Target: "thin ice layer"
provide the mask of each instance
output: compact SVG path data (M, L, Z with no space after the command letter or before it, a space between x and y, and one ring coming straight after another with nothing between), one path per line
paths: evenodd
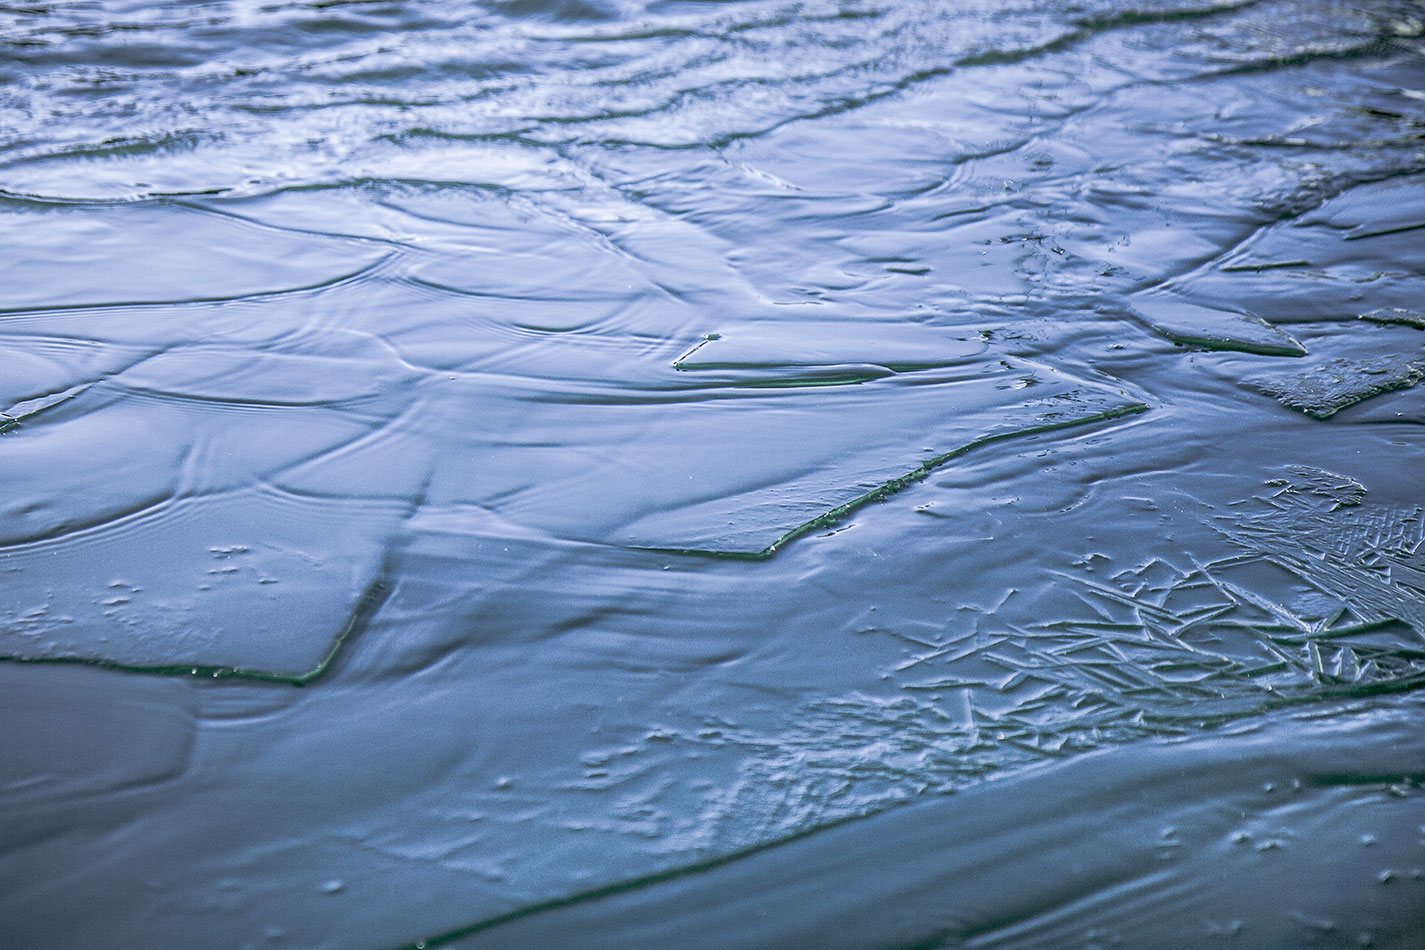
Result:
M1202 305L1184 299L1160 295L1145 295L1134 300L1134 306L1141 319L1158 332L1177 344L1199 346L1215 350L1232 350L1278 356L1301 356L1307 351L1300 343L1282 331L1251 315Z
M124 205L39 205L7 201L0 204L0 246L7 260L7 279L0 291L0 312L38 308L79 307L226 299L327 285L369 268L389 252L372 242L265 227L242 219L159 202Z
M1242 930L1245 946L1311 946L1311 936L1360 925L1358 945L1403 946L1420 927L1420 877L1410 867L1419 849L1409 842L1421 816L1422 743L1411 718L1391 707L1370 715L1277 716L1223 733L1152 742L1088 755L968 790L699 865L564 898L426 937L429 944L483 950L555 945L575 933L582 947L667 946L707 948L1028 947L1083 946L1085 934L1106 934L1110 946L1210 946Z
M328 662L334 650L370 613L369 593L380 585L385 546L403 512L369 506L363 510L251 489L218 496L180 499L66 538L3 548L6 597L0 609L0 657L13 660L82 662L149 672L197 672L299 681Z
M1425 376L1425 360L1396 357L1378 357L1369 360L1332 359L1303 372L1288 375L1260 377L1253 381L1263 392L1276 398L1285 405L1320 419L1327 419L1339 411L1371 397L1411 386Z
M1095 386L1040 365L991 351L981 360L954 367L896 375L858 385L808 387L801 381L813 361L792 368L785 389L771 388L708 401L687 414L687 439L681 451L667 455L650 487L663 494L671 485L677 497L629 525L619 539L632 545L764 557L795 536L831 523L861 504L897 491L965 450L996 440L1110 418L1145 408L1121 391ZM747 365L749 375L782 359L771 354L759 361L729 343L730 361L717 361L718 338L696 351L711 366ZM770 385L765 376L751 375L763 388Z
M1359 315L1361 319L1382 324L1393 324L1410 326L1420 329L1425 329L1425 312L1403 308L1378 308Z
M1394 319L1418 308L1420 299L1419 275L1425 265L1425 181L1416 175L1403 179L1323 187L1323 193L1310 196L1321 204L1300 214L1284 214L1223 255L1174 281L1175 290L1206 306L1247 310L1274 325L1346 319L1373 312L1381 322L1411 322Z
M322 665L380 579L386 544L408 513L408 498L352 499L271 488L268 479L307 458L361 441L403 405L383 390L410 376L384 350L356 334L312 332L264 348L228 341L172 346L102 378L10 406L11 425L0 446L0 471L9 489L0 503L0 553L6 596L0 607L0 658L75 661L161 671L211 670L299 678ZM10 344L43 353L49 338L13 337Z
M1327 334L1312 341L1312 354L1287 366L1274 366L1246 377L1245 381L1257 390L1276 399L1286 406L1324 420L1349 407L1376 396L1413 386L1425 377L1425 349L1417 333L1394 328L1351 322L1343 332Z
M230 343L174 345L97 381L76 380L69 389L9 406L6 414L22 421L0 447L0 467L9 488L0 505L0 545L51 538L105 523L177 496L210 496L250 486L298 462L361 438L401 411L404 400L389 389L410 375L380 346L354 346L349 334L314 334L282 349Z

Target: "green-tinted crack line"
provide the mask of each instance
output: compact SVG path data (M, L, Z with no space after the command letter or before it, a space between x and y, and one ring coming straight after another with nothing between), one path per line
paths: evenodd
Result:
M327 672L346 643L363 628L389 595L390 585L383 580L377 580L368 586L353 609L344 628L332 641L326 653L316 665L304 672L283 672L219 665L168 664L162 665L143 665L127 664L97 657L75 656L29 656L13 654L0 654L0 662L32 664L76 665L130 673L165 676L185 676L287 684L295 686L306 686Z
M1247 272L1257 272L1271 270L1307 267L1311 266L1309 261L1300 259L1278 261L1258 263L1249 263L1233 265L1224 265L1219 268L1222 272L1230 273Z
M979 447L1013 438L1045 433L1119 418L1147 411L1150 407L1144 403L1133 403L1090 415L986 435L922 462L911 471L882 483L874 488L791 529L761 550L751 551L642 546L636 549L659 553L691 555L733 560L761 561L769 559L788 544L810 533L835 526L856 511L872 503L883 500L928 477L935 469Z
M487 918L483 920L403 945L395 950L433 950L509 923L536 916L546 912L593 902L666 882L695 876L811 836L871 816L858 814L847 816L792 832L781 837L690 864L609 884L563 897L548 899Z
M1425 222L1413 223L1373 230L1353 233L1345 235L1343 240L1348 241L1360 240L1374 237L1385 236L1425 229Z

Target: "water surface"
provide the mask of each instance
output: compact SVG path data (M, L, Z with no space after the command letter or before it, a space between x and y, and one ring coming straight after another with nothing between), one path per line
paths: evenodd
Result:
M773 946L1417 946L1424 935L1425 440L1425 7L1407 0L1051 2L328 2L38 3L0 8L0 480L0 670L8 727L0 744L0 919L32 947Z

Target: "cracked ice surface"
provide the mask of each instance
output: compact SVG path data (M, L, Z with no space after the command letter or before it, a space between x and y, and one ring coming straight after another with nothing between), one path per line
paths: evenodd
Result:
M632 945L654 933L676 946L875 946L893 915L901 944L1241 943L1418 946L1425 606L1421 519L1425 77L1419 4L1307 0L861 4L837 1L432 3L34 6L0 10L0 251L0 675L9 726L0 742L0 917L26 946L398 947L433 938L480 946Z

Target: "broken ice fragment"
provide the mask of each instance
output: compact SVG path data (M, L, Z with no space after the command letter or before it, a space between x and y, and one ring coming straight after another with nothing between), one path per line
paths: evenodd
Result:
M265 489L177 500L64 538L0 547L7 567L5 603L0 604L0 659L31 662L76 662L153 672L198 672L210 675L300 681L306 673L324 666L334 645L345 639L354 617L372 612L359 606L380 581L387 540L400 521L403 511L286 496ZM116 598L108 580L121 568L131 586ZM210 553L220 539L236 553L220 559ZM254 539L253 545L231 545L233 538ZM281 578L281 585L263 584L263 578Z
M1268 355L1297 357L1307 353L1305 346L1289 335L1252 315L1204 306L1178 298L1162 296L1142 297L1135 301L1136 312L1146 324L1175 343L1202 347L1215 350L1232 350Z
M740 389L687 407L687 438L676 452L662 451L647 460L649 476L641 484L644 513L627 523L617 536L634 546L746 557L768 557L791 539L836 521L862 505L900 490L956 456L992 441L1112 418L1147 408L1121 391L1094 385L991 349L985 343L937 339L938 351L872 341L863 351L830 334L803 333L814 344L794 349L777 338L765 349L739 338L705 343L679 363L686 371L704 373L726 386L747 386L748 380L801 379L803 372L841 365L917 367L857 386L808 389ZM757 374L765 369L784 375L770 377ZM610 486L604 485L601 496L607 505Z
M1377 395L1412 386L1425 376L1425 359L1382 357L1370 360L1333 359L1306 371L1289 374L1259 376L1249 380L1262 392L1277 399L1285 405L1319 419L1326 419L1343 409Z
M1327 419L1341 410L1378 395L1412 386L1425 376L1425 349L1419 345L1419 337L1410 331L1392 327L1336 323L1328 333L1317 333L1311 337L1312 353L1298 361L1274 367L1243 377L1245 382L1289 407L1320 419Z
M1425 329L1425 312L1394 307L1376 309L1359 315L1360 319L1385 324L1396 324L1410 326L1420 329Z

